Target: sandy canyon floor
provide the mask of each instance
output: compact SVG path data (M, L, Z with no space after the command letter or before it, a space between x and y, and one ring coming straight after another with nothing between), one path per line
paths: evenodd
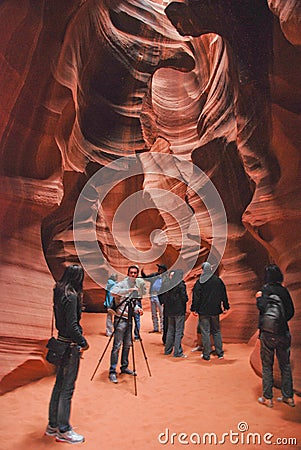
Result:
M164 355L160 334L148 334L152 327L150 313L146 312L142 319L141 336L151 374L149 376L140 341L134 343L137 377L137 396L134 395L134 377L120 374L118 384L114 385L108 381L108 372L111 343L92 381L91 377L109 339L105 335L105 314L84 314L82 324L90 346L82 361L72 403L71 422L75 430L85 436L85 443L77 445L89 450L161 449L200 448L219 448L227 450L234 448L250 449L273 448L301 449L301 399L296 396L296 408L291 408L284 404L275 404L273 410L261 405L256 401L261 392L261 380L253 371L249 363L249 357L252 349L249 345L226 344L224 361L213 357L210 362L202 360L199 352L192 353L191 348L184 345L184 350L188 357L184 359ZM47 422L48 404L55 377L51 376L17 389L0 397L1 413L1 450L48 450L70 446L66 443L57 443L54 438L43 436ZM275 389L275 397L279 395L279 390Z

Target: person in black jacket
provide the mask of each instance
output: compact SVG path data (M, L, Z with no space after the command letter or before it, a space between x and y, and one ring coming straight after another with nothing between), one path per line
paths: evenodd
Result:
M216 353L219 359L223 359L224 351L223 352L222 338L219 321L219 316L223 311L220 305L223 305L224 312L230 308L227 295L226 288L222 280L216 275L212 273L212 269L210 263L204 262L201 267L201 274L199 280L197 280L193 288L192 295L192 300L191 311L194 313L199 315L199 326L201 331L203 346L203 353L201 357L205 360L210 361L210 356L212 349L210 337L212 333Z
M291 406L295 406L293 395L293 386L292 373L290 363L290 353L291 337L288 324L287 322L294 316L294 306L288 290L282 285L283 279L283 275L279 267L273 263L265 267L264 285L261 290L256 293L256 301L259 312L259 323L260 353L262 364L262 378L263 396L258 398L259 403L264 404L269 407L273 407L273 370L274 354L276 353L281 373L281 390L282 396L277 398L278 401L283 401ZM276 294L281 300L283 308L284 317L277 334L272 333L262 330L263 316L266 309L268 298L272 294Z
M184 330L186 313L186 304L188 300L185 283L183 280L183 271L178 269L174 271L170 272L170 278L161 286L165 292L159 298L164 305L165 313L168 323L165 347L165 355L170 355L174 349L174 357L187 358L183 351L181 343L184 334Z
M80 324L82 305L82 291L84 272L81 266L77 265L70 265L65 270L61 280L56 283L54 290L54 307L55 324L58 331L58 340L68 344L62 364L58 368L56 379L49 406L49 421L46 429L45 434L49 436L55 436L58 442L80 443L84 441L84 436L78 434L74 432L69 422L71 406L71 401L78 372L81 352L88 349L89 345L82 333L82 329Z

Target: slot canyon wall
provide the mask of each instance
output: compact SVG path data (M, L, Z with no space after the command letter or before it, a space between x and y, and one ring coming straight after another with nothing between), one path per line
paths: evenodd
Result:
M44 360L45 344L51 333L53 285L68 263L78 262L78 247L87 266L84 299L86 312L103 312L104 291L103 284L112 269L122 275L132 260L152 272L157 262L184 267L189 294L196 279L200 264L211 255L228 290L232 313L223 320L224 342L248 342L254 349L249 362L257 374L261 373L256 335L257 313L253 296L262 283L263 267L271 260L281 267L295 304L296 314L290 326L293 337L292 360L296 391L301 389L300 347L301 191L300 161L301 145L301 114L300 45L301 2L297 0L275 0L219 1L200 0L177 2L141 0L31 1L4 0L0 5L1 37L0 51L1 111L0 134L1 164L1 280L0 387L2 393L51 373L52 369ZM205 184L199 173L204 173L215 187L227 216L227 242L224 252L215 251L213 223L222 220L221 212L199 195ZM86 230L76 247L73 220L78 199L87 182L91 188L78 227ZM132 196L141 207L128 221L124 215L116 221L118 208ZM185 342L192 346L196 329L195 319L190 315L185 328ZM103 191L107 192L96 215L92 205ZM142 259L151 248L155 258ZM100 168L102 173L101 183L94 181ZM102 252L94 251L93 239ZM128 234L134 249L128 248Z

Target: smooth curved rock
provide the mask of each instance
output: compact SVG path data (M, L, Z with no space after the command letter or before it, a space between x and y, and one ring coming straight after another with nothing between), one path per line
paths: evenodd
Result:
M130 261L117 249L113 228L115 211L132 194L142 191L152 206L133 219L130 236L138 251L147 252L151 246L150 237L153 230L162 230L169 241L162 258L169 266L177 260L181 251L178 222L165 209L165 201L153 191L152 187L175 193L187 207L179 217L185 231L185 253L179 263L185 265L191 259L199 243L197 262L186 278L189 293L198 274L199 266L208 256L212 243L212 226L209 215L198 194L189 189L192 163L210 178L222 199L228 220L228 243L218 270L227 285L232 311L223 321L223 335L226 342L253 342L257 321L254 294L260 286L264 265L271 259L279 264L296 305L299 301L301 257L300 244L296 236L300 236L300 109L301 101L299 39L300 10L298 1L271 0L260 4L263 14L256 15L257 0L215 2L196 1L179 4L181 25L172 2L165 11L174 11L170 21L159 2L135 0L120 1L80 0L69 5L59 1L41 3L7 0L0 5L1 28L1 111L3 119L0 125L1 177L1 231L2 335L0 345L2 392L50 372L43 359L44 344L51 332L51 307L53 282L60 277L66 264L78 261L73 234L73 218L76 202L84 186L100 168L123 156L130 156L141 169L141 174L116 185L104 200L97 218L87 209L86 224L97 230L97 240L105 256L102 261L91 249L89 239L83 244L93 266L92 276L85 277L85 305L88 311L103 311L104 290L95 283L94 274L109 275L105 258L123 275ZM301 386L299 311L292 321L294 378L296 390ZM173 156L174 167L157 167L155 153ZM256 345L250 360L254 370L261 373ZM194 323L190 316L186 339L192 343ZM165 176L171 169L180 179L175 182ZM146 272L154 270L156 260L144 264ZM256 19L257 28L247 29L250 19ZM271 29L273 34L273 62L270 58ZM163 245L163 235L156 235L156 245ZM195 219L201 230L201 240L193 224ZM108 184L119 174L112 171ZM176 216L181 208L173 207Z

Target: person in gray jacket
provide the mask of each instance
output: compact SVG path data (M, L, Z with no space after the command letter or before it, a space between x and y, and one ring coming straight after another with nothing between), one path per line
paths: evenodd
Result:
M132 320L129 316L129 306L125 301L131 296L137 301L141 298L143 294L141 291L141 283L137 283L137 279L139 272L138 266L133 265L128 267L128 276L123 280L115 284L111 290L111 295L115 297L116 310L116 314L114 318L114 338L110 361L109 378L111 382L116 383L118 382L116 369L118 361L119 352L122 345L121 364L121 374L136 375L133 371L128 368L129 361L128 360L129 351L132 344ZM143 314L143 310L137 303L133 310L133 314Z

